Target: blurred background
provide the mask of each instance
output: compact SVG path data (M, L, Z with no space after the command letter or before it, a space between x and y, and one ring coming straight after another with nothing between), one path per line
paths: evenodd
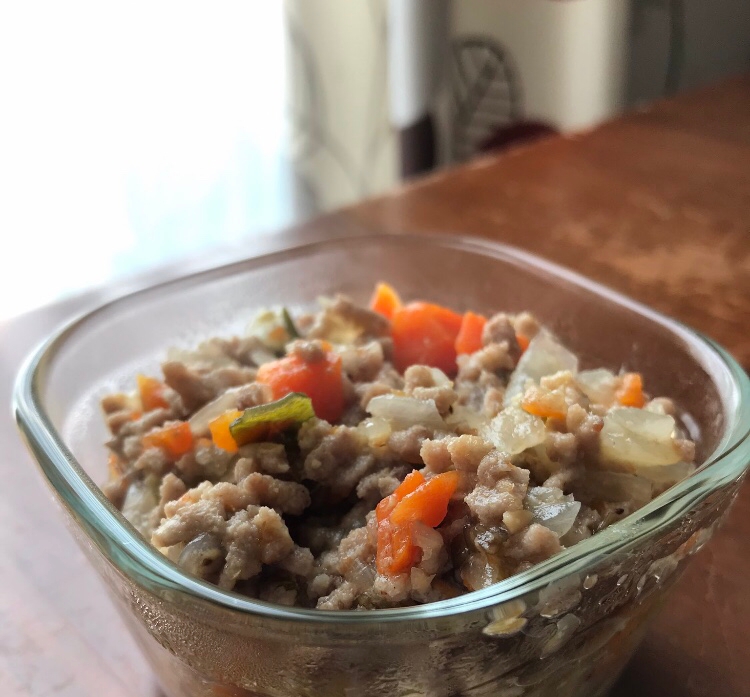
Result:
M0 320L92 286L220 248L251 250L254 237L388 189L405 178L554 133L588 129L628 108L750 68L750 1L734 0L294 0L199 3L112 3L71 1L64 3L3 3L0 12L0 290Z

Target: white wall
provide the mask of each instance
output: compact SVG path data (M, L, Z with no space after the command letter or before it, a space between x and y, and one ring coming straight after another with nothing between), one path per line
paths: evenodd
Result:
M520 78L525 116L547 122L564 130L574 130L591 126L619 111L624 104L627 51L629 0L575 0L567 2L548 0L455 0L453 6L453 35L492 34L511 54Z

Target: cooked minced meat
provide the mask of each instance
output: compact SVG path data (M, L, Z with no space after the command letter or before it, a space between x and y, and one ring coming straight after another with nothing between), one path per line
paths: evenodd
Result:
M694 469L694 444L684 436L673 401L645 393L640 374L579 369L578 359L530 314L461 315L429 303L402 304L390 287L379 285L370 310L341 297L325 302L319 313L291 318L287 311L261 313L243 337L209 340L193 351L170 350L161 379L139 376L136 393L105 396L102 405L110 432L110 479L104 491L145 538L184 570L222 587L270 602L323 609L384 608L436 601L491 585L544 560L638 509Z

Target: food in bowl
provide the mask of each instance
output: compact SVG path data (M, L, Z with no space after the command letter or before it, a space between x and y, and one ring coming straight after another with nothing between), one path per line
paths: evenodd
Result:
M15 396L18 424L89 560L99 573L167 695L316 695L378 697L384 694L447 694L597 697L606 693L691 559L710 538L734 501L749 461L750 385L746 373L725 351L685 327L611 291L528 254L494 243L460 237L378 233L334 238L243 261L126 296L90 312L50 339L30 360L17 382ZM363 305L384 272L408 298L428 298L457 309L481 311L489 317L499 306L514 314L528 308L579 356L581 369L602 366L640 371L650 394L669 395L685 412L683 421L696 443L700 468L631 515L520 573L487 588L439 602L368 611L329 611L269 603L221 589L179 569L114 512L94 483L106 480L106 457L102 457L104 423L95 412L102 393L131 389L137 368L155 376L167 346L194 347L202 337L240 335L260 307L289 307L300 326L299 309L309 309L314 299L344 291Z
M285 309L260 313L242 337L209 339L194 350L171 350L162 366L162 379L138 375L136 392L107 395L102 404L110 431L110 478L104 492L143 536L184 570L223 588L274 603L323 609L375 609L434 602L484 588L525 570L632 513L694 470L695 444L687 437L678 408L670 399L649 395L639 373L579 369L579 359L530 314L462 314L426 301L403 303L391 286L377 285L369 309L340 296L322 301L319 312L294 316Z

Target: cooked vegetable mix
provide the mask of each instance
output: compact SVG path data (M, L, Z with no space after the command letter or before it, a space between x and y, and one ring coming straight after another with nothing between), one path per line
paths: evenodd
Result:
M342 297L321 300L321 310L307 315L284 309L259 313L244 336L209 340L194 350L170 350L161 378L138 374L134 393L107 395L102 404L111 433L107 494L139 532L183 570L225 588L275 603L330 609L394 607L443 599L491 585L542 561L624 517L694 470L694 444L685 435L677 406L667 398L650 396L641 374L597 368L581 370L577 356L528 313L484 315L471 311L461 312L423 300L404 302L388 283L378 283L367 308Z

